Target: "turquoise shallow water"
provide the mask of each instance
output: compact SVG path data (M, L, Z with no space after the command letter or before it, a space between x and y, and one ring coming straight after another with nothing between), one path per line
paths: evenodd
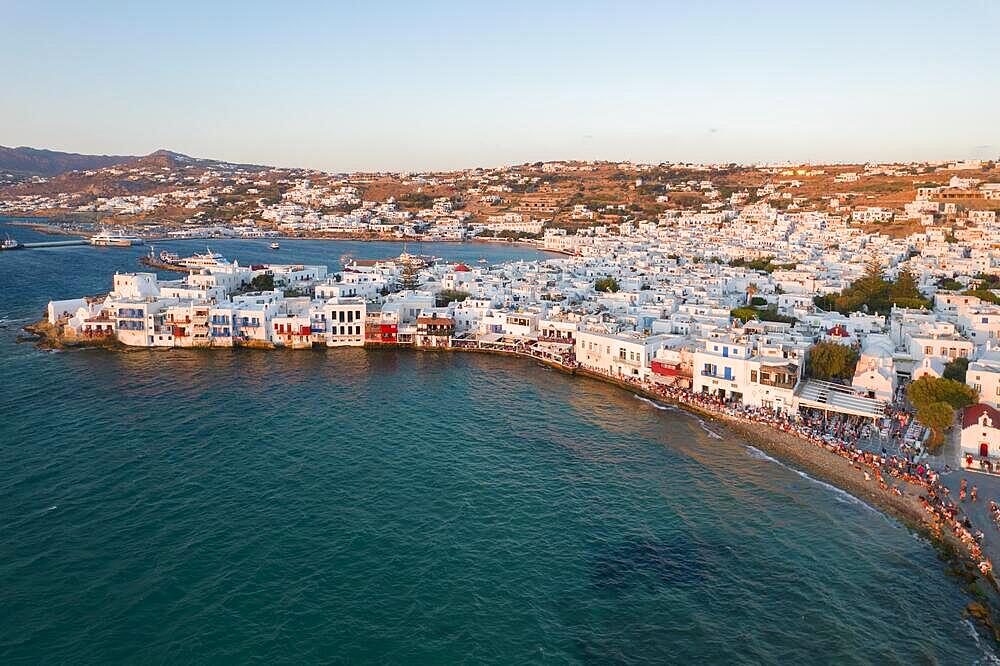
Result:
M714 438L694 417L656 407L610 386L562 375L519 360L470 355L342 350L303 352L43 352L13 342L15 329L0 330L0 532L0 663L298 663L365 663L980 663L989 656L959 616L967 598L944 573L931 547L869 507L763 457L736 440ZM0 254L0 320L35 318L47 298L106 289L112 270L133 270L136 250L67 249ZM300 260L344 254L336 244L302 242ZM361 246L357 256L385 256L399 249ZM478 246L444 246L476 258L485 252ZM217 247L233 257L253 246ZM47 271L37 282L25 271Z

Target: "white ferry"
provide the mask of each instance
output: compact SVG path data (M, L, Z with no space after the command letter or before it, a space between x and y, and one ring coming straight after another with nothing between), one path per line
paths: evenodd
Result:
M90 238L90 244L94 246L125 247L143 244L143 240L137 237L125 235L117 231L110 232L106 230L102 230L101 232Z
M229 262L221 254L213 252L206 247L206 253L194 253L192 256L180 259L176 263L187 268L199 269L206 268L210 268L228 265Z
M13 250L18 249L22 246L19 242L7 235L0 243L0 251L5 250Z
M272 242L270 245L270 249L275 250L280 249L280 244L277 242Z

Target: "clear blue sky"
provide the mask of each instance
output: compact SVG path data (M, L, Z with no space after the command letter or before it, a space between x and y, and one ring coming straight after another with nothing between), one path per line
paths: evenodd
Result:
M448 168L553 159L628 159L639 161L875 160L998 157L1000 146L1000 1L978 0L952 3L884 0L821 2L395 2L72 2L4 0L0 4L0 145L25 145L91 153L143 154L162 147L204 157L331 170Z

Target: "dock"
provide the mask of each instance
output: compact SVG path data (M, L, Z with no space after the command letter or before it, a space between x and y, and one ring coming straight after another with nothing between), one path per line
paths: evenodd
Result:
M180 265L163 261L147 255L139 258L138 261L142 265L156 269L172 271L182 273L190 273L194 270Z
M18 249L33 249L54 247L79 246L89 245L90 243L89 239L74 239L70 240L53 241L41 242L34 242L22 243Z

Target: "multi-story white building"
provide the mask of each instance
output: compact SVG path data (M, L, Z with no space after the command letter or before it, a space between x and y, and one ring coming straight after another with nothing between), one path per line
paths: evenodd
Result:
M575 333L575 351L577 362L588 368L615 376L632 378L642 380L647 379L650 372L650 363L657 349L661 346L665 336L657 335L647 336L639 334L629 334L609 333L580 330Z
M995 407L1000 408L1000 349L991 350L969 365L966 375L966 383L978 392L980 401L988 403Z

